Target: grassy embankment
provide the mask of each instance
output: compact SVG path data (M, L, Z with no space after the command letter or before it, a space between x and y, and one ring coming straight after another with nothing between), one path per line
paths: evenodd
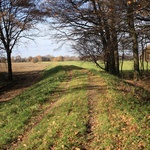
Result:
M149 139L150 135L149 126L150 128L150 107L148 99L149 93L136 87L132 87L115 77L102 72L100 73L96 70L89 71L79 67L90 68L91 66L87 63L82 64L73 62L73 65L80 66L80 67L68 66L64 63L60 63L56 64L45 71L41 80L36 84L26 91L19 95L11 101L0 104L0 149L5 149L7 146L10 149L40 149L38 150L47 149L54 149L59 150L63 149L67 150L76 149L76 150L83 149L91 150L112 149L146 149L146 150L150 149ZM60 64L64 66L56 66Z

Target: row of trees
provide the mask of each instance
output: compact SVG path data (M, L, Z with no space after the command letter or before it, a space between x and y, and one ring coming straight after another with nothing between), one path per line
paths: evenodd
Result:
M76 61L80 60L80 58L75 56L60 56L56 57L49 55L45 56L41 56L39 55L35 57L30 56L27 58L23 58L19 55L15 57L13 56L11 57L11 61L14 62L31 62L35 63L38 62L53 61ZM7 61L8 60L4 57L0 57L0 62L2 63L6 63Z
M146 0L83 0L56 0L54 1L50 0L46 0L47 2L44 6L45 10L48 16L55 18L51 23L55 23L53 27L62 33L56 36L60 38L75 41L72 47L76 52L82 56L90 56L94 63L101 68L112 74L119 76L120 72L119 67L119 56L120 52L124 53L125 50L132 50L133 55L134 67L134 79L138 80L140 76L139 61L139 52L144 49L146 45L150 42L150 19L149 15L150 9L150 1ZM105 67L102 67L99 63L97 58L100 54L103 58L104 64Z
M120 72L119 67L119 60L120 50L123 54L125 50L132 50L134 63L134 77L137 81L140 75L139 62L139 50L144 49L146 44L150 42L150 20L149 16L150 8L150 0L82 0L13 0L0 0L0 49L5 51L7 55L8 69L8 79L12 80L11 58L11 54L14 47L19 41L23 36L30 39L32 34L31 29L34 29L37 23L47 20L46 21L60 33L54 36L61 40L72 41L72 48L81 56L90 56L93 62L98 66L103 69L109 73L119 76ZM104 67L100 65L98 59L100 55L104 63Z

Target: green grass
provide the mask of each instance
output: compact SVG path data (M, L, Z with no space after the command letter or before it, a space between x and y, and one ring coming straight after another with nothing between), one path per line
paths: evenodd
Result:
M1 130L0 131L0 135L4 135L0 137L0 148L14 140L21 134L25 131L26 127L26 126L30 121L32 118L32 116L35 116L41 112L40 106L46 103L47 100L48 101L51 91L52 93L55 89L61 82L65 77L65 72L61 66L59 66L46 71L45 72L42 80L33 86L25 92L22 93L12 100L8 102L1 103L0 106L0 126Z
M149 131L150 123L149 115L150 109L150 105L149 96L150 92L146 91L142 89L138 89L138 93L136 87L132 87L127 84L123 83L122 81L115 77L104 73L102 73L101 76L105 81L107 85L108 89L107 91L108 93L102 96L101 103L100 101L96 107L102 108L97 112L98 121L101 126L97 128L95 132L97 133L101 133L100 136L94 146L93 149L97 149L98 147L101 149L107 148L110 149L146 149L146 150L150 149L149 139L150 135L150 129ZM139 92L142 93L139 97Z
M85 87L83 87L86 82L86 74L82 73L81 72L79 76L79 71L75 70L72 75L73 75L72 79L67 88L67 93L65 92L62 97L57 100L54 107L49 111L48 115L44 117L40 124L33 129L27 138L18 148L19 149L48 149L53 147L53 148L58 150L65 149L77 148L82 146L82 144L85 140L86 126L87 122L88 106ZM65 85L67 83L63 83L62 82L61 87Z
M61 65L65 66L66 65L70 65L77 66L82 68L89 69L99 70L98 66L97 68L95 64L91 62L79 61L65 61L63 62L50 62L51 65L56 66Z
M58 62L54 63L50 63L50 67L43 73L43 76L40 81L24 92L9 102L0 103L0 149L8 149L27 150L31 149L36 150L48 149L59 150L83 149L86 147L90 150L112 149L116 150L121 149L143 149L147 150L150 149L149 139L150 135L149 126L150 128L150 118L149 114L150 110L149 92L139 88L128 85L116 77L99 70L90 62ZM11 143L17 141L20 136L24 135L23 142L18 143L17 147L9 147ZM90 99L88 92L94 88L96 91L92 97L92 107L89 103ZM89 127L89 122L92 118L91 129L91 133L88 133ZM92 82L95 80L99 87L93 87Z

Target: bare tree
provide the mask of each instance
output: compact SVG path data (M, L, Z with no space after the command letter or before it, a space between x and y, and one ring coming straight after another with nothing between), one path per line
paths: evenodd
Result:
M114 19L114 16L118 14L116 5L117 7L115 0L110 6L109 1L105 1L99 0L100 1L92 0L85 0L87 1L79 0L80 1L66 0L62 1L58 0L55 1L47 0L48 4L47 5L47 9L50 13L53 18L55 18L55 26L57 23L57 29L62 32L62 28L68 29L67 32L63 32L67 39L71 40L78 42L75 44L78 44L84 41L84 44L86 44L86 46L82 46L82 51L84 47L88 47L86 51L86 54L84 50L82 54L83 56L83 54L87 55L87 53L90 55L92 60L98 65L96 60L98 55L102 55L101 54L103 50L104 61L105 63L105 67L104 69L108 72L117 75L119 75L119 64L117 38L117 34L116 25L118 21ZM92 43L95 43L95 48L91 48L93 47ZM64 37L60 36L56 36L58 37L62 39ZM73 48L75 48L75 50L77 50L77 46ZM101 47L97 48L97 46L98 45ZM97 49L96 51L93 49Z
M130 36L132 44L133 55L134 61L134 78L135 80L139 80L140 76L139 59L139 50L141 44L141 46L143 45L145 40L150 36L150 24L149 13L150 7L149 9L150 3L150 1L144 0L140 1L136 0L127 0L126 11L127 9L127 23L128 27L127 30ZM143 41L142 43L140 42Z
M128 1L127 4L127 17L128 31L132 40L133 49L134 65L134 77L137 81L139 78L140 71L139 68L139 60L138 45L138 36L136 30L135 23L134 14L135 2L131 1Z
M13 79L12 73L11 58L11 54L14 47L19 41L22 37L29 37L29 33L28 35L27 33L29 30L34 28L34 26L40 18L39 9L39 7L37 1L33 0L0 0L0 42L1 44L0 49L1 49L5 50L7 55L8 71L8 79L11 80Z
M78 53L82 55L89 55L93 61L97 64L97 55L101 55L103 52L104 68L107 72L115 75L119 75L119 52L122 48L121 44L124 39L126 39L126 43L124 43L124 48L128 49L132 48L132 50L134 61L134 77L137 81L140 75L139 62L139 41L141 36L149 38L149 19L148 15L150 2L146 0L138 1L140 0L121 0L123 1L117 0L76 0L78 1L70 0L57 0L53 1L51 0L47 0L47 4L46 4L48 12L50 12L50 16L54 18L54 22L57 26L56 28L63 33L66 38L70 40L71 39L75 42L76 40L76 46L73 46ZM62 32L62 30L63 28L68 29L67 32ZM59 36L59 38L63 38L63 36ZM96 47L99 46L99 48Z

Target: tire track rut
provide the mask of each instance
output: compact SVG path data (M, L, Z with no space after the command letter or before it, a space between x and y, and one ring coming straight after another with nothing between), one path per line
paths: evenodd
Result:
M87 126L87 134L86 136L87 142L84 147L85 147L85 150L93 150L91 146L91 144L95 139L94 131L96 128L98 123L97 120L97 116L98 112L96 108L98 101L101 100L100 97L100 95L105 93L106 91L106 87L107 89L105 82L98 76L91 73L89 73L89 78L88 76L89 83L88 92L87 90L88 96L88 97L89 113L88 111L89 115L89 118Z

